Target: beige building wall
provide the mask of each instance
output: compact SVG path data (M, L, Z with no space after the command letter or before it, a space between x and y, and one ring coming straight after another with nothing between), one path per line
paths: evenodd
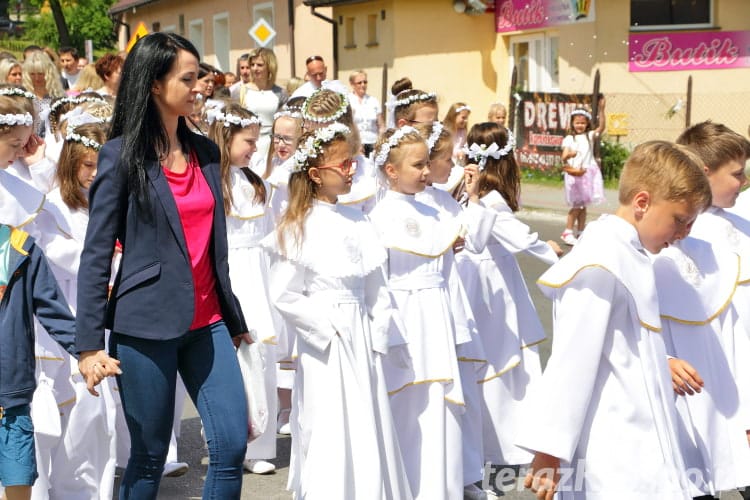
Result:
M255 22L255 9L272 9L276 34L271 46L278 60L278 83L283 86L293 73L292 69L288 4L287 0L234 2L229 0L216 0L209 2L197 0L160 0L160 1L129 9L123 13L123 22L129 24L133 33L140 22L144 22L149 32L153 31L154 23L158 23L161 31L173 31L189 38L202 25L202 52L203 60L226 71L235 71L237 57L256 47L256 43L247 33ZM295 71L297 76L304 77L305 70L304 59L314 53L320 55L329 61L333 58L332 32L331 25L313 16L301 0L294 0L295 16ZM222 50L215 43L215 36L228 41L228 57L224 56L224 64L217 55L217 49ZM119 41L120 48L124 49L128 41L122 26ZM318 8L319 13L331 17L332 8ZM228 27L228 38L224 33Z
M626 0L596 0L596 22L514 33L495 33L493 14L471 16L454 12L451 1L409 0L380 0L334 7L333 14L339 22L340 79L347 81L350 71L362 67L368 72L369 93L381 99L382 68L385 63L388 67L387 84L408 75L417 88L437 92L440 98L441 118L451 103L462 100L473 107L470 123L485 120L488 106L496 100L508 105L511 68L510 52L511 42L519 36L542 34L559 37L559 89L544 89L566 93L588 93L592 91L595 70L601 72L601 91L607 95L607 113L625 113L630 132L621 139L628 144L656 138L674 139L685 124L685 106L688 75L693 79L692 123L707 119L723 122L738 131L745 132L750 122L750 68L721 70L638 72L628 72L628 47L630 2ZM750 16L750 3L746 0L714 0L714 25L724 31L747 30ZM368 15L377 15L378 45L368 47ZM352 20L354 43L346 39L347 25ZM672 107L680 108L671 117L666 115Z

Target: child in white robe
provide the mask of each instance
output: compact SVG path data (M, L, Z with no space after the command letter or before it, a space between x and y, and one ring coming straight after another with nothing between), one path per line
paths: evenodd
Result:
M219 147L221 154L221 170L229 249L228 259L233 290L243 310L251 313L251 335L254 341L260 343L260 352L265 360L263 374L267 397L266 405L269 415L277 415L276 380L277 345L280 337L280 319L270 303L268 274L270 261L260 245L261 240L274 230L274 215L270 205L271 186L248 167L251 158L255 151L260 128L260 121L255 115L238 104L229 104L221 110L209 110L207 116L209 123L209 136ZM266 474L275 471L275 466L267 460L276 458L276 426L272 423L258 436L248 442L244 464L245 469L255 474Z
M391 414L383 373L383 357L387 355L400 366L409 366L383 270L386 254L373 228L360 211L336 204L338 196L348 191L352 180L352 159L349 128L341 124L333 124L303 135L295 158L297 167L289 180L289 205L276 231L261 243L276 259L271 271L270 292L273 303L287 322L289 331L296 333L298 357L291 419L292 447L288 487L298 499L412 499Z
M96 498L102 500L111 498L114 484L116 451L115 425L116 397L108 379L102 382L99 399L88 393L85 380L80 376L76 360L55 351L50 339L38 330L37 356L42 359L40 376L49 378L51 373L46 366L56 358L62 358L61 369L56 370L52 380L61 414L61 437L56 441L49 436L40 436L38 453L41 459L40 476L33 489L32 497L36 499L57 498L83 499ZM107 138L102 121L88 114L81 114L71 121L69 131L64 137L56 175L56 187L48 195L48 202L57 209L57 225L44 236L44 251L61 289L74 312L77 308L76 297L78 268L88 220L87 190L95 176L98 151Z
M405 325L405 333L413 366L411 374L394 369L386 372L394 418L398 423L398 434L413 494L420 499L457 499L463 497L464 484L463 475L461 419L465 404L457 356L457 346L471 341L471 331L465 321L466 316L452 250L457 239L463 235L463 229L455 217L448 217L443 212L416 200L415 194L424 190L429 172L429 157L426 142L415 128L405 126L398 129L391 129L379 140L375 149L375 161L382 174L387 177L390 187L370 215L382 242L388 250L388 282Z
M543 241L514 215L519 208L520 190L520 171L513 157L514 139L511 132L493 122L473 125L469 133L466 151L468 161L477 163L479 168L478 189L481 203L497 215L491 232L492 238L485 251L478 254L465 252L457 257L459 271L470 294L478 329L488 358L478 380L483 410L484 460L497 465L516 465L529 463L533 455L513 444L518 432L524 424L519 410L529 385L542 375L538 346L546 337L515 256L522 251L551 265L557 261L562 249L553 241Z
M588 226L584 236L572 251L539 278L540 287L554 301L554 340L552 353L542 377L531 387L524 405L525 426L517 436L517 444L536 453L524 483L542 499L551 500L558 489L558 499L630 499L634 498L689 499L691 494L679 445L671 379L667 363L653 269L647 252L656 253L688 234L692 221L710 204L710 188L693 156L669 142L653 141L637 146L623 168L619 190L620 205L614 215L605 215Z
M720 295L731 296L731 307L721 317L709 318L719 320L721 345L725 355L724 361L731 367L734 382L726 381L728 374L706 373L697 366L699 372L705 379L712 376L712 391L706 397L687 402L692 414L699 409L705 416L713 406L720 411L710 414L711 418L694 422L694 438L705 442L700 454L705 463L707 477L702 491L712 493L725 488L748 486L747 457L750 435L750 423L747 412L750 389L745 368L748 355L746 341L739 334L750 335L750 232L750 215L739 210L736 214L730 212L739 198L740 191L747 183L745 164L750 155L750 141L721 124L708 121L694 125L683 132L676 141L694 151L703 163L712 193L712 206L697 218L691 232L692 237L706 242L716 252L731 252L739 257L739 269L732 295L719 290L710 290L705 300L711 303ZM721 360L718 352L700 347L689 351L693 355L685 358L694 364L709 357L715 364ZM726 402L732 399L735 386L739 407L736 412L727 412ZM704 265L700 254L692 258L702 275L714 271ZM724 267L734 267L734 257L717 260ZM722 424L722 430L732 431L731 437L718 433L716 426ZM675 348L682 344L683 339L674 334ZM698 405L708 397L713 398L708 407ZM682 313L692 316L696 312L685 308ZM744 495L750 499L750 491L745 490ZM709 326L719 328L714 320ZM730 446L722 437L731 440ZM707 389L710 380L705 380Z
M463 183L468 203L463 208L448 192L434 187L435 183L445 182L451 172L453 148L453 139L449 130L440 121L415 126L427 143L430 160L430 166L425 189L415 195L416 200L441 211L447 218L455 218L466 230L465 236L457 241L454 250L458 262L464 252L478 253L484 250L490 237L496 214L482 206L479 199L479 172L476 165L466 165ZM487 356L477 329L471 327L472 339L469 343L460 344L457 351L466 411L462 414L463 464L464 496L469 499L486 498L487 494L474 484L483 480L485 466L482 431L482 407L478 382L481 378L478 373L486 363ZM471 297L466 293L461 293L465 298L468 324L475 325L476 321L472 310Z

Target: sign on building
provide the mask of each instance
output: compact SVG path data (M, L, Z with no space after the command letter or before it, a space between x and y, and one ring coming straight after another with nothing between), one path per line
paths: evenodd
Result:
M255 42L262 47L264 47L271 43L276 35L276 32L273 28L264 18L260 18L249 30L248 33Z
M720 69L750 67L750 31L716 32L702 32L658 33L630 34L629 39L629 71L634 72L689 70Z
M518 31L585 22L591 22L595 20L595 0L496 0L495 9L496 33Z

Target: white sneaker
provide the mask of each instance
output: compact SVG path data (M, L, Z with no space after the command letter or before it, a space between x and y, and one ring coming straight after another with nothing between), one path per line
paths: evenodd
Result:
M566 229L562 234L561 236L561 240L566 244L570 246L576 245L578 241L574 234L572 230L570 230Z
M291 409L284 409L279 412L277 423L277 430L278 434L287 435L291 435L291 429L289 421Z
M189 468L188 464L183 462L169 462L171 463L166 463L163 470L162 477L178 477L182 476L188 472Z
M267 474L271 473L275 471L275 465L269 462L263 460L257 459L247 459L243 461L243 465L244 469L251 473L258 474Z

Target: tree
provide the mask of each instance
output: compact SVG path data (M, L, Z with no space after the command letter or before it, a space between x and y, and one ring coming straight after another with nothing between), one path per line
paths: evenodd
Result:
M58 48L62 46L70 46L75 47L81 52L84 48L84 40L91 39L96 48L112 48L115 41L112 21L107 14L114 0L84 0L70 1L48 0L51 12L42 12L37 16L30 17L26 24L26 33L35 43ZM44 0L31 0L40 7ZM59 14L54 14L59 7Z

